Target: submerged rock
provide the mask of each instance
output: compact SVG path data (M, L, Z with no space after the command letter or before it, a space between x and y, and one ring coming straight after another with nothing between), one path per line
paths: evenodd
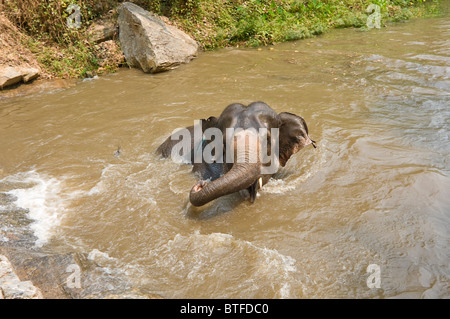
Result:
M198 44L186 34L173 26L167 24L157 16L149 12L130 2L124 2L119 9L119 37L121 46L128 63L134 67L140 68L147 73L153 73L165 71L172 69L184 63L187 63L197 56L198 50Z
M15 272L9 260L4 255L0 255L0 299L42 299L43 296L39 288L35 287L31 281L21 281Z
M119 269L115 270L111 263L114 263L114 259L106 260L104 264L96 258L90 258L89 254L74 252L59 253L33 249L7 247L2 246L10 261L10 266L19 276L27 281L21 284L13 284L6 286L9 290L3 289L3 293L8 299L15 290L15 296L35 296L48 299L158 299L163 297L160 295L131 286ZM31 282L37 287L37 291L34 295ZM2 284L1 277L1 263L0 266L0 289ZM0 244L0 253L3 248Z
M37 238L30 226L34 221L29 218L29 211L16 205L17 197L8 193L0 192L0 299L26 298L70 299L99 298L135 299L142 298L161 298L153 292L140 289L130 284L122 270L118 265L118 261L107 254L94 249L90 253L76 252L66 247L39 247L35 245ZM0 182L0 187L6 190L15 186Z

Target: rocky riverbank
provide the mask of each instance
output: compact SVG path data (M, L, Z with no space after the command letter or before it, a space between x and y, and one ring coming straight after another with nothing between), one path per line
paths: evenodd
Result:
M438 14L440 2L430 1L424 6L424 0L394 0L390 1L378 0L313 1L271 0L220 1L212 0L167 1L159 0L134 0L124 3L120 0L80 0L75 11L68 10L68 2L50 0L45 6L36 0L18 0L10 2L0 2L0 92L5 88L16 88L22 83L29 83L36 79L67 79L91 77L117 71L120 66L135 66L151 72L168 70L182 62L190 61L198 49L210 49L229 46L256 46L311 37L322 33L332 28L353 27L367 30L366 23L371 11L366 11L373 2L379 8L382 26L391 21L405 20L415 17ZM127 12L133 11L134 21L140 30L134 28L134 24L120 28L120 10L124 18ZM167 32L181 39L174 42L170 37L165 39L167 45L143 41L150 38L154 41ZM139 45L131 57L132 47L127 44L131 32ZM166 57L161 58L160 53L170 47L174 49ZM148 30L152 22L160 32L150 34ZM148 11L144 20L139 18L138 9ZM81 24L76 28L68 26L77 18ZM142 61L153 55L152 62Z
M15 272L10 262L6 256L0 254L0 299L43 299L43 295L39 288L35 287L31 281L21 281Z
M22 82L27 83L32 81L40 76L47 77L46 75L42 73L41 67L33 54L23 43L27 37L0 12L0 90L6 87L12 86Z
M105 72L108 65L121 66L126 60L128 66L139 68L148 73L154 73L166 71L188 62L197 56L198 50L198 43L182 31L167 23L167 19L162 18L130 2L125 2L118 7L118 17L115 21L107 20L92 23L86 31L90 43L94 43L97 59L99 66L96 72L86 72L85 77L91 77L95 74ZM3 57L0 61L0 89L8 88L23 83L28 83L39 77L46 78L52 78L51 74L45 74L32 52L22 44L30 39L21 33L17 27L0 14L0 26L3 30L1 42L5 44L1 48Z

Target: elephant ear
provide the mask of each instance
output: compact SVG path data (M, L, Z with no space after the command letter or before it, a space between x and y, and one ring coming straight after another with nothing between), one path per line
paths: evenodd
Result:
M279 123L279 158L280 164L283 168L285 166L290 157L307 145L311 144L315 147L314 143L316 143L309 137L307 124L303 118L294 114L286 112L283 112L278 115Z
M204 131L208 128L215 127L217 126L218 118L213 116L211 116L207 119L205 119L202 121L203 125L202 130Z

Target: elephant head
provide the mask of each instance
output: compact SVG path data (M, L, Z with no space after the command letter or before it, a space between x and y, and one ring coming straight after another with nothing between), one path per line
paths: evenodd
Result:
M308 128L304 119L294 114L285 112L278 114L264 102L254 102L247 106L240 104L231 104L225 109L215 123L216 127L223 133L223 144L231 140L231 147L224 149L223 159L225 160L223 175L209 182L201 180L194 185L190 192L190 203L195 206L201 206L222 196L237 192L248 188L251 203L255 200L258 189L269 180L271 175L264 172L265 164L259 155L264 142L268 145L278 142L279 148L279 164L284 167L291 156L311 143L315 148L315 143L309 136ZM260 135L255 136L255 132L262 128L267 129L266 141L263 141ZM274 141L270 133L271 128L278 129L278 141ZM235 129L233 136L227 136L227 128ZM239 147L239 140L244 142L245 147ZM229 156L228 152L232 152L234 156Z

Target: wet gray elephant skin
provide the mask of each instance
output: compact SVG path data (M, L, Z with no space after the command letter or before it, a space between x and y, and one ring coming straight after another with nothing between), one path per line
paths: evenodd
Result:
M193 187L190 192L190 203L195 206L202 206L220 197L247 189L250 195L250 201L254 202L258 189L268 182L272 174L266 174L263 168L268 163L262 162L259 153L263 142L267 143L266 149L271 150L270 146L274 143L270 133L272 128L278 128L278 143L279 153L278 159L279 166L284 167L291 156L311 143L315 147L315 142L310 138L307 125L304 119L297 115L286 112L277 113L269 106L263 102L253 102L247 106L239 103L229 104L218 117L211 117L206 120L202 120L202 134L209 128L217 128L222 132L223 140L223 162L216 162L208 163L204 160L200 163L194 163L195 146L194 135L194 125L187 128L191 134L191 140L190 159L193 166L193 172L200 175L201 179ZM237 139L239 134L251 135L263 128L267 129L266 141L262 141L261 137L247 139L244 147L237 147ZM170 157L173 147L180 141L172 140L170 136L158 147L157 152L164 157ZM228 158L226 153L231 151L225 146L227 139L232 141L233 155ZM199 149L203 150L212 141L203 138ZM233 128L236 133L231 137L227 135L227 128Z

